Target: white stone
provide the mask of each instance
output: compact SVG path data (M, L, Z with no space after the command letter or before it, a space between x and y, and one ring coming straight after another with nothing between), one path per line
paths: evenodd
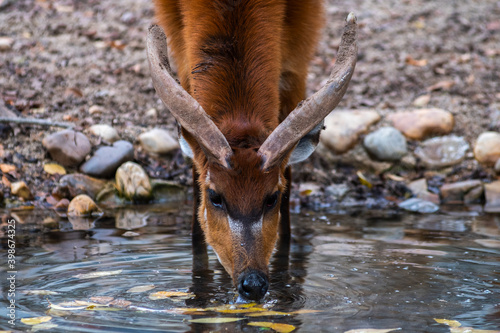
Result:
M103 124L97 124L90 127L89 130L91 133L102 138L105 141L111 143L120 140L119 134L118 134L117 130L110 126L111 125Z
M157 128L142 134L139 137L139 141L142 147L147 151L151 153L158 154L165 154L173 151L174 150L179 149L179 144L177 140L173 138L171 134L167 130Z

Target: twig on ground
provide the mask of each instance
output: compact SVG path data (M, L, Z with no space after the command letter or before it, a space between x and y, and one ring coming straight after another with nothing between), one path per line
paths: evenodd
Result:
M71 128L75 127L75 125L70 123L62 122L54 122L50 120L43 119L23 118L8 118L0 117L0 123L8 123L23 124L27 124L45 126L58 127L67 128Z

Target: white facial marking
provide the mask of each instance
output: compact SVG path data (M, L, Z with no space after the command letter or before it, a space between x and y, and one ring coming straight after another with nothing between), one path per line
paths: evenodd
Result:
M244 234L244 225L242 221L232 219L228 214L228 220L229 226L233 234L239 238L243 238ZM256 237L261 233L262 229L263 220L263 216L262 214L259 220L255 222L255 221L251 224L250 231L253 236Z
M195 157L191 148L183 136L181 135L179 139L179 143L182 151L184 155L192 159Z

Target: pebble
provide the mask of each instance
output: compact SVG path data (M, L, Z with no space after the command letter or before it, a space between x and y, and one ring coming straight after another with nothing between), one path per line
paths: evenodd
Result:
M139 141L142 147L148 152L156 154L165 154L180 148L178 141L172 137L168 131L161 129L156 128L144 133L139 136Z
M401 131L408 138L416 140L421 140L432 135L445 135L450 133L454 126L454 119L452 114L445 110L434 108L427 109L422 109L410 111L400 112L389 115L388 119L393 123L394 127Z
M52 193L54 195L61 198L73 198L81 194L85 194L94 199L95 199L97 195L106 185L106 181L94 178L83 174L76 173L63 176L59 181L59 183Z
M467 203L472 203L475 201L479 200L482 195L483 191L483 186L481 180L470 180L466 181L458 182L454 183L444 184L440 189L441 196L444 203L454 204Z
M112 178L117 168L125 162L133 160L134 156L134 149L132 144L127 141L121 140L116 142L111 146L100 147L89 160L88 160L81 166L80 171L91 176L101 178Z
M496 162L494 166L494 170L497 175L500 175L500 157Z
M437 204L439 204L440 200L439 195L436 194L428 191L427 182L426 178L422 178L413 181L407 185L407 186L417 198Z
M0 51L5 52L3 51L8 51L12 49L12 44L13 46L14 41L12 38L8 37L0 37Z
M92 115L100 115L104 113L106 113L106 111L104 107L97 105L92 105L88 110L89 114Z
M105 142L112 143L116 141L120 140L120 138L116 129L115 129L109 125L103 124L97 124L90 127L89 130L91 133L102 138Z
M409 199L404 201L398 204L399 207L405 210L413 212L424 213L433 213L438 211L439 210L439 206L429 201L424 200L419 198L411 198Z
M81 194L72 199L68 207L68 216L85 216L98 215L102 213L100 209L90 197L84 194Z
M70 129L51 134L44 138L42 142L43 146L47 149L52 159L64 166L69 167L74 167L79 165L91 151L91 145L87 137L83 133L74 131Z
M467 142L463 137L459 137L454 135L449 136L437 137L422 142L414 151L415 155L420 158L422 162L427 168L436 169L442 168L458 164L466 158L466 152L471 148Z
M500 181L495 181L493 182L488 184L484 184L485 195L485 199L486 203L484 207L484 211L488 213L499 213L500 211Z
M149 118L156 119L158 117L158 113L156 109L154 108L152 108L150 109L145 112L145 116Z
M341 201L349 191L350 189L348 185L344 184L332 184L334 185L330 185L325 188L325 194L332 197L334 199L338 201Z
M384 161L399 161L407 152L406 138L398 130L392 127L383 127L369 134L365 137L363 142L364 146L371 156L374 156L376 159Z
M488 131L489 132L483 132L478 138L476 144L474 148L474 154L477 161L487 166L494 166L500 157L500 133Z
M29 188L25 182L23 181L19 181L11 183L11 192L12 194L21 198L25 200L29 200L33 199L33 196Z
M133 162L126 162L118 168L115 178L118 191L122 196L129 200L136 201L142 201L147 200L151 197L152 191L152 187L148 176L141 166Z
M380 120L380 116L375 110L354 110L352 111L335 111L329 114L325 119L325 128L322 132L320 139L322 143L336 154L341 154L346 152L354 146L358 141L360 135L366 132L370 126Z

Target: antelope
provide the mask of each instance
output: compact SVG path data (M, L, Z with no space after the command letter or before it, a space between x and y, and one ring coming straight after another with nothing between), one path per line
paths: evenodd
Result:
M212 247L222 265L231 277L239 295L245 300L261 300L269 289L268 264L277 240L290 238L289 200L291 181L291 165L306 160L317 146L324 118L337 106L344 94L355 68L357 53L357 30L356 17L351 13L347 17L337 58L327 83L317 92L305 100L307 68L314 52L322 24L323 10L321 0L154 0L157 24L149 28L147 42L148 59L154 87L160 98L176 119L180 127L180 143L183 153L192 159L194 195L193 235L203 235L196 242L205 242ZM175 79L169 60L169 55L174 59L180 84Z

